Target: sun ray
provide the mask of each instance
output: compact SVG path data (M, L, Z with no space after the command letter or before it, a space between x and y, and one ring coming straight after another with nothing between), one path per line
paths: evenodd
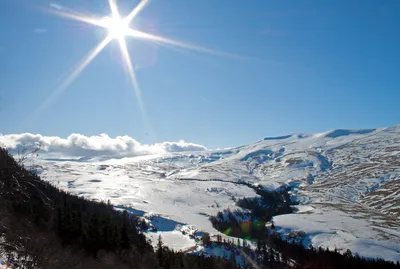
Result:
M132 11L124 20L128 25L133 19L135 17L140 13L149 2L149 0L141 0L141 1Z
M186 49L203 53L227 57L239 59L253 59L251 58L238 55L231 53L219 51L199 46L186 43L179 41L174 40L163 37L150 34L136 30L132 29L128 29L127 34L129 36L141 39L153 41L163 44L166 44L171 45L185 49Z
M50 96L46 99L38 109L39 110L43 109L44 108L48 105L59 95L77 78L80 74L93 60L107 45L111 42L112 38L108 36L91 51L88 55L88 56L83 59L79 65L64 81L56 90L52 92Z
M138 83L136 77L131 61L125 39L121 38L123 39L118 40L121 51L122 57L125 64L126 70L127 68L128 75L132 84L138 104L140 109L144 116L145 114L144 106L143 104L141 96L141 91Z
M150 135L154 136L154 131L148 118L147 115L144 104L142 100L141 92L131 60L125 39L123 38L122 38L118 40L121 51L121 55L125 64L126 69L132 85L137 102L139 108L141 112L141 116L144 124L145 124L145 127L150 134Z
M74 20L87 23L90 24L102 27L106 27L106 25L102 19L98 19L80 15L78 14L69 13L57 10L48 10L49 12L53 14L58 15L65 18Z
M115 19L120 19L120 16L117 5L116 4L115 0L109 0L109 5L112 13L112 17Z

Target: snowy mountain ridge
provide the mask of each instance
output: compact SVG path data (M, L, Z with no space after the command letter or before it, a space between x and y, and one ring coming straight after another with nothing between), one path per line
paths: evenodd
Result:
M237 209L235 201L240 198L257 196L249 185L259 185L274 189L284 185L290 185L292 197L300 203L298 213L276 216L274 219L277 229L283 233L299 230L306 232L303 244L326 248L344 250L349 249L363 256L383 258L396 261L400 260L400 186L400 125L386 128L353 130L340 129L314 134L296 134L278 137L265 138L252 144L229 149L161 154L118 159L94 160L38 160L42 178L72 193L100 200L111 200L112 203L163 216L203 231L217 233L207 218L226 208Z

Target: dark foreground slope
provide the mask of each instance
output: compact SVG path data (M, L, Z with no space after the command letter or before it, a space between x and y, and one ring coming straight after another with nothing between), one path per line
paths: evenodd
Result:
M32 175L17 163L4 149L0 149L0 257L17 260L20 268L148 268L236 268L236 266L221 259L173 252L164 246L154 250L144 236L137 229L139 223L137 218L126 213L118 213L112 210L111 205L87 200L64 192L43 181L39 177Z

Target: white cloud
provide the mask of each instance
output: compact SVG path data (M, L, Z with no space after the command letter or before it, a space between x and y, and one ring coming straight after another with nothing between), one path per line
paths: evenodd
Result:
M153 144L142 144L136 140L128 136L119 136L112 138L106 134L102 134L98 136L86 136L79 134L71 134L66 139L55 136L43 136L39 134L24 133L20 134L0 135L0 146L6 147L11 153L15 152L22 144L32 148L36 144L40 144L43 152L68 157L93 157L97 156L120 157L130 157L144 155L166 153L171 152L198 151L207 150L204 146L197 144L184 142L183 140L176 142L165 142Z
M56 3L52 2L48 5L51 5L49 6L55 9L61 10L62 8L62 6Z
M48 29L42 28L35 28L34 31L34 33L39 33L37 34L41 33L45 33L49 30Z

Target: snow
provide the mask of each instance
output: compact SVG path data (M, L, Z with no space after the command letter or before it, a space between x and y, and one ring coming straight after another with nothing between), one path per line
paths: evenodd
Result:
M338 130L331 131L326 134L326 137L335 138L342 136L347 136L351 134L368 134L375 131L377 129L368 129L354 130L336 129Z
M145 234L147 238L151 239L152 245L156 250L159 236L161 236L163 244L167 246L171 249L177 251L184 251L191 248L192 247L196 246L196 243L194 239L190 239L189 236L185 235L178 231L172 231L168 232L158 232L154 233L150 232Z
M374 226L368 226L368 222L362 219L358 219L339 211L329 208L329 211L325 208L315 208L313 214L292 214L282 215L274 217L275 226L277 231L283 234L287 234L291 231L304 231L308 236L303 240L303 244L308 247L310 243L315 247L334 249L344 252L349 248L354 254L357 253L361 256L374 258L378 257L383 259L396 261L400 260L400 245L397 243L374 239L376 232L374 229L378 229L393 235L400 236L398 232L390 229L386 229Z
M286 136L271 137L267 137L262 140L268 141L266 140L280 140L289 138L293 135L284 135Z
M299 214L309 212L315 209L311 206L305 205L297 205L293 207L297 208L296 209L296 213Z
M197 249L194 253L201 253L206 255L207 256L213 256L220 257L228 259L230 258L232 254L232 250L228 250L222 247L214 246L212 247L201 247ZM245 263L244 256L240 251L240 249L236 247L236 249L234 246L234 253L236 261L237 264L244 265Z
M223 150L171 153L124 158L88 160L41 160L36 162L42 178L69 192L90 198L105 201L110 200L114 205L129 209L141 216L152 218L152 222L160 227L159 232L176 248L183 249L190 245L185 236L176 231L177 226L191 225L200 231L216 234L208 218L227 208L236 210L235 201L244 197L257 197L254 189L245 184L258 185L274 189L286 184L291 185L293 198L300 203L297 213L275 217L275 222L283 234L302 229L307 235L306 244L346 250L348 248L362 256L379 257L395 261L400 260L399 253L400 238L393 233L400 228L400 191L399 187L400 171L400 125L395 127L364 130L335 130L317 134L291 135L266 139L244 146Z
M388 228L386 228L375 226L371 226L372 228L380 230L385 232L394 236L396 236L400 238L400 231Z

